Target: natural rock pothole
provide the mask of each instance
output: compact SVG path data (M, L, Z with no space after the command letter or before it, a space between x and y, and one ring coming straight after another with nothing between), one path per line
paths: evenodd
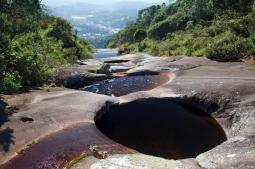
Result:
M99 94L102 94L110 96L115 96L117 97L129 94L134 92L150 90L159 86L169 81L170 79L170 75L168 74L161 74L159 75L155 75L135 76L131 76L118 78L104 81L95 83L89 86L84 87L82 90Z
M125 95L131 93L139 91L143 91L150 90L163 84L169 81L171 75L167 74L162 74L160 75L155 75L135 76L131 76L118 78L95 83L92 85L84 87L82 90L95 93L100 94L111 96L115 96L117 97Z
M115 105L109 108L109 111L104 114L100 114L95 118L96 124L99 130L114 141L136 150L141 153L169 159L177 159L194 158L200 154L209 150L227 140L226 136L223 130L216 120L208 114L187 106L181 105L175 102L164 99L146 99L142 100L139 100L119 105Z
M27 117L21 117L20 120L25 123L26 122L33 122L35 120L33 118Z

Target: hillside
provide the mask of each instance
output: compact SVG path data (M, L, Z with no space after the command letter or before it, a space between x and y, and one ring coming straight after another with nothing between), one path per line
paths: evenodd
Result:
M142 2L136 1L130 2L126 1L116 2L115 1L100 3L96 1L94 2L87 1L85 2L80 2L78 3L72 2L60 4L48 3L46 4L49 10L53 15L62 17L66 19L71 22L71 23L78 32L78 36L85 38L94 46L97 48L104 48L108 40L116 33L121 29L125 28L129 22L134 22L137 18L137 14L140 9L153 5L153 3Z
M0 91L7 90L16 90L22 87L39 86L46 82L57 67L74 63L77 59L88 58L92 56L90 47L87 42L81 40L74 34L71 26L67 21L60 18L47 15L39 0L15 0L11 1L7 0L1 0L0 3L0 80Z
M164 4L147 8L140 11L136 22L130 24L123 30L118 33L109 41L108 46L111 48L119 48L120 53L146 52L155 55L163 55L167 56L176 55L199 56L206 56L211 59L219 61L236 61L246 59L254 59L255 55L255 4L254 0L243 0L239 1L235 0L226 0L222 1L212 0L177 0L176 2L169 5Z

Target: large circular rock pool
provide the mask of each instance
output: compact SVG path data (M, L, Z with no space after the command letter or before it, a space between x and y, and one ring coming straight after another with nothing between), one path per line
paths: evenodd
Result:
M179 104L175 102L164 99L147 99L143 100L139 100L128 103L113 106L104 114L100 114L95 118L98 129L111 139L117 142L144 154L171 159L177 159L194 158L201 153L205 152L217 146L226 140L226 136L222 128L213 117L208 114L193 108Z

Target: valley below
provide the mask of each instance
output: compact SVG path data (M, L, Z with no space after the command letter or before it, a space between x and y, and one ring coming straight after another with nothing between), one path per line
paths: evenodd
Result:
M81 2L75 3L75 2L67 4L61 4L55 3L55 5L51 5L47 6L50 13L56 16L58 16L66 19L72 24L74 31L77 31L77 35L81 38L85 39L92 45L96 48L102 48L106 47L107 43L112 37L115 34L125 27L130 23L136 20L137 16L139 10L154 4L149 2L141 2L137 1L131 2L126 1L120 2L119 1L105 2L104 4L89 2Z

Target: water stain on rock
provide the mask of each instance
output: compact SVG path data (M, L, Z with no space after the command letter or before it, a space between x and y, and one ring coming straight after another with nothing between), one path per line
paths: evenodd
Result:
M53 134L41 140L37 144L32 144L26 149L20 153L16 157L12 159L2 166L0 166L1 169L43 169L64 168L69 162L82 153L86 153L90 157L89 151L87 145L91 145L96 146L98 151L106 151L111 153L122 154L127 154L133 151L119 144L114 142L106 137L96 128L94 124L90 123L81 123Z

